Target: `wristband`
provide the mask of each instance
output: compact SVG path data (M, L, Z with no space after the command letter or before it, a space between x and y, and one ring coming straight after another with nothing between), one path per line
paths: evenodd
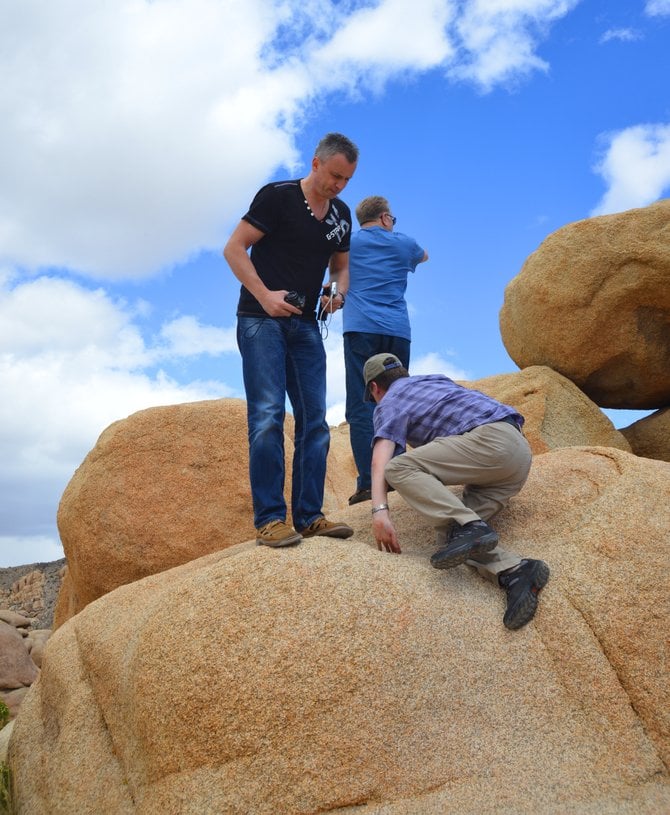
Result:
M342 306L344 306L345 302L345 295L340 292L336 292L338 293L334 296L338 296L341 297L342 302Z
M387 503L383 503L378 506L372 508L372 514L374 514L380 511L386 510L390 509L389 508Z

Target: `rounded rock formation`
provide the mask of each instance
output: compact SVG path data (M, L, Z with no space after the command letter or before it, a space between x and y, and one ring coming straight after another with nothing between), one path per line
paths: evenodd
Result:
M73 476L62 497L56 519L68 564L55 611L55 626L60 625L92 601L118 587L251 538L255 535L249 482L246 402L238 399L224 399L149 408L109 425ZM293 451L291 417L287 417L286 451L289 461Z
M613 447L631 452L630 445L622 433L616 429L606 415L569 380L549 368L541 366L531 366L515 373L501 374L470 382L459 383L483 392L499 401L514 407L525 419L523 431L535 456L556 448L583 445Z
M520 273L507 285L500 315L501 337L510 356L521 369L533 365L547 365L575 383L597 405L608 408L651 409L670 406L670 210L670 198L644 208L583 220L566 226L551 234L526 261Z
M244 543L115 590L62 626L49 642L40 680L30 690L15 723L9 748L16 815L200 815L205 812L264 815L345 812L394 815L559 812L650 815L670 811L670 710L665 652L670 614L668 557L670 466L609 447L570 447L535 456L527 486L494 521L504 546L548 562L553 572L533 622L515 633L502 626L505 593L465 566L443 572L429 566L435 533L394 493L388 499L403 547L402 557L376 551L371 541L369 508L357 504L342 513L357 531L347 542L315 537L281 551Z
M643 418L620 431L630 444L633 453L639 456L670 462L670 408L665 408Z

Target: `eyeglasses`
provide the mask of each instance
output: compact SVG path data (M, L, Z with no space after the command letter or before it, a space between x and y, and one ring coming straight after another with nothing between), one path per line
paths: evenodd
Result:
M392 225L395 225L397 220L397 218L390 213L389 212L385 212L387 213L383 213L389 217L392 223Z

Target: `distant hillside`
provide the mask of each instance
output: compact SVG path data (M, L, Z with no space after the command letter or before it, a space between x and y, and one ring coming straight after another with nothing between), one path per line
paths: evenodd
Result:
M34 628L51 628L53 624L53 613L62 578L62 570L66 563L65 557L56 561L45 563L36 563L13 567L0 568L0 608L6 608L32 619Z

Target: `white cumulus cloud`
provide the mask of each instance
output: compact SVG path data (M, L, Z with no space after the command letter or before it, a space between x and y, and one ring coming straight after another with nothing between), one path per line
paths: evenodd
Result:
M445 0L416 0L409 11L403 0L382 0L378 3L284 0L118 0L63 0L58 3L23 0L0 9L0 152L6 159L0 163L0 264L32 271L60 266L103 281L145 277L219 244L248 202L249 195L280 166L297 166L294 136L310 106L332 95L382 89L388 78L440 68L486 89L547 66L534 52L549 25L576 5L577 0L478 0L462 3Z
M629 28L618 28L616 29L609 29L603 34L599 40L601 44L612 41L631 42L642 39L642 34L637 30Z
M551 23L564 16L576 6L580 0L474 0L464 4L455 26L462 46L461 58L450 67L449 74L454 78L473 81L484 90L489 90L496 84L514 81L534 71L546 71L550 66L534 52Z
M590 215L600 215L648 205L662 196L664 192L670 189L670 124L650 124L631 127L602 137L605 144L602 154L595 167L595 171L604 179L608 190Z
M52 4L26 0L8 10L5 4L0 21L0 120L0 150L12 160L3 162L0 172L0 262L33 268L59 265L110 279L146 275L221 240L224 222L240 209L239 190L261 182L276 165L295 160L290 130L276 127L278 119L291 117L304 88L289 66L266 71L260 54L281 20L281 7L257 0L175 0L171 2L68 0ZM254 156L254 162L239 162L241 154Z
M454 15L452 4L436 0L417 0L413 3L411 16L407 12L407 4L402 0L383 0L377 6L364 8L357 11L337 30L326 44L316 50L310 60L312 76L316 71L322 82L328 74L346 76L349 87L354 88L362 82L383 82L393 75L406 71L418 72L441 64L454 55L454 47L449 39L447 28Z
M105 282L146 278L206 250L219 249L254 191L281 167L297 171L296 135L314 106L346 94L381 92L389 80L438 69L453 81L465 81L485 90L548 68L536 52L550 25L576 6L578 0L416 0L410 6L401 0L61 0L25 0L0 4L0 456L4 464L0 472L0 563L7 563L6 549L24 546L26 563L52 539L57 500L72 473L108 423L151 405L233 395L224 382L178 382L165 371L172 363L236 352L233 330L204 324L188 314L178 314L149 339L141 332L147 303L115 301L103 287ZM342 421L344 400L341 337L334 321L328 347L329 422ZM437 356L413 362L413 369L462 375ZM647 3L647 13L659 13L660 3ZM98 288L83 286L91 278Z
M464 370L457 367L436 352L432 352L410 361L411 373L413 375L442 374L454 380L468 380L471 376Z
M234 328L223 329L215 326L202 326L193 316L182 316L164 325L160 331L161 338L167 342L167 352L170 356L175 355L184 357L197 356L205 353L215 355L227 352L237 352L236 333Z
M650 16L666 16L670 15L670 0L649 0L645 5L645 12Z
M175 322L167 327L166 336L171 342L147 345L137 324L138 312L127 304L114 302L101 290L89 290L71 281L46 276L18 285L5 275L0 291L0 455L3 465L0 469L0 526L3 548L23 540L29 552L31 544L52 536L58 500L67 483L104 428L116 420L146 407L232 395L230 388L219 382L194 382L183 386L155 367L158 362L198 353L223 353L232 349L225 333L211 327L192 325L188 343L174 331Z

